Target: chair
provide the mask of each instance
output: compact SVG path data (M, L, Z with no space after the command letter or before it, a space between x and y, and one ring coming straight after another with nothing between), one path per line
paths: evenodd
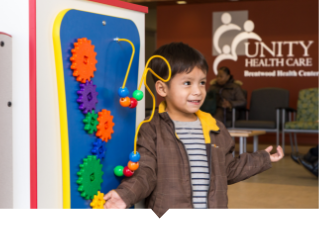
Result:
M214 90L209 90L206 95L205 99L201 107L200 108L201 111L209 113L213 116L216 111L217 97L217 96Z
M292 140L292 133L294 134L294 138L295 142L296 152L298 152L296 133L319 133L319 124L318 122L319 118L319 114L318 110L319 106L319 88L311 88L309 89L304 89L299 92L299 94L297 106L297 110L290 108L283 108L282 111L282 144L283 150L285 147L285 133L290 133L290 142L293 153L294 151ZM295 119L296 112L298 117ZM292 117L293 114L293 121L291 121ZM289 121L285 120L289 119Z
M279 146L280 122L280 109L288 107L289 103L289 91L284 89L278 88L264 88L262 89L258 89L253 91L251 97L250 106L250 110L247 110L248 116L246 120L236 120L235 117L237 109L233 108L232 125L234 129L249 130L259 130L269 132L276 132L276 142ZM254 140L254 147L258 147L257 146L258 141Z

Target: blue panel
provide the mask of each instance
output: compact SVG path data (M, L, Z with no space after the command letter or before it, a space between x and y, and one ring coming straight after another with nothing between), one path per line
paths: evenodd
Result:
M71 189L71 208L90 208L89 201L84 200L78 191L77 176L82 159L91 154L92 144L95 140L97 136L87 134L84 130L84 123L83 125L84 114L78 109L79 105L76 101L78 97L79 83L72 74L73 72L70 68L71 49L73 49L73 44L79 38L85 37L90 40L95 47L97 54L96 58L98 62L96 66L97 70L94 75L93 82L97 87L98 97L98 103L96 107L96 112L106 109L111 111L115 125L113 129L112 139L107 142L106 147L106 156L102 161L104 174L101 192L105 193L119 185L121 178L116 177L113 173L113 168L117 165L121 165L126 166L129 159L129 153L133 151L133 146L135 129L136 109L124 108L120 106L117 91L122 85L130 59L132 53L132 49L129 43L112 41L115 37L130 39L133 43L136 50L134 58L126 86L130 92L129 96L132 97L133 91L137 89L138 69L140 45L140 40L138 31L134 23L130 20L118 18L75 10L70 10L64 17L61 24L60 36L63 59L68 122L70 161ZM102 25L102 21L106 21L106 25Z

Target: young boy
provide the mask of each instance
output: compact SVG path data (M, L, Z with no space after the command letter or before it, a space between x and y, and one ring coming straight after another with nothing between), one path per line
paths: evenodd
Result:
M238 182L271 168L271 162L279 161L283 156L282 148L278 146L276 154L270 154L272 146L254 153L244 153L237 158L233 158L234 143L228 131L221 122L216 120L209 114L199 110L206 96L206 75L208 71L208 66L202 54L196 50L182 43L172 43L161 47L153 54L164 56L169 62L172 69L172 76L170 81L165 83L155 78L155 85L157 93L165 99L160 105L151 122L143 124L140 130L137 143L137 149L141 156L139 169L129 178L124 178L119 186L105 195L105 208L127 208L146 197L146 207L152 209L160 218L169 208L227 208L227 185ZM153 59L150 66L161 78L167 78L168 74L167 66L162 59Z

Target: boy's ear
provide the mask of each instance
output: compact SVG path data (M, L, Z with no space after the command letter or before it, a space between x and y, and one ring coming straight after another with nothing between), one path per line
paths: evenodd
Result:
M162 97L166 97L168 92L168 87L165 83L160 80L159 80L155 83L155 87L158 94Z

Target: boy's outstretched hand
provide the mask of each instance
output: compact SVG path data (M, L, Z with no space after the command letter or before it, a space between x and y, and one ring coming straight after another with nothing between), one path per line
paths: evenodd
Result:
M126 208L126 204L125 203L121 198L117 192L113 190L112 190L104 196L104 200L106 201L104 205L104 208L107 209L124 209Z
M271 150L272 152L273 146L270 146L266 148L265 151L269 153L271 162L276 162L280 160L284 157L284 153L282 147L280 146L277 147L277 152L273 154L270 154Z

